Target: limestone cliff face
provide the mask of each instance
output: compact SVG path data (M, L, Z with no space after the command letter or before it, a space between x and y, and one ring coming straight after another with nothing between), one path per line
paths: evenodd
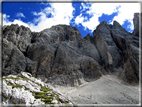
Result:
M113 73L119 74L118 76L127 82L131 83L133 82L138 83L139 81L139 37L135 35L138 33L128 33L118 22L114 21L113 25L109 25L104 21L100 23L93 33L93 36L88 35L83 38L80 33L78 29L74 27L66 25L57 25L39 32L33 32L28 28L21 26L16 25L6 26L3 27L3 49L2 53L3 69L2 75L16 74L22 71L25 71L30 73L34 76L42 79L43 81L52 83L54 84L70 86L76 86L81 84L85 81L90 81L98 79L102 74ZM137 24L138 18L134 18L134 28ZM134 31L137 32L137 26Z

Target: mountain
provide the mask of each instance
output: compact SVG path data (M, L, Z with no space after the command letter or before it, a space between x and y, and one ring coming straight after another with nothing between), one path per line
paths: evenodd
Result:
M139 45L138 24L138 14L134 14L134 33L130 33L125 30L118 22L114 21L113 25L109 25L104 21L100 23L94 31L93 36L87 35L84 39L80 34L79 30L74 27L66 25L57 25L39 32L32 32L29 28L22 26L15 25L7 26L3 26L3 51L2 53L3 57L2 62L3 60L3 70L2 75L16 74L22 71L25 71L30 73L34 76L41 79L46 82L49 82L54 84L76 86L81 84L85 81L91 81L100 78L102 74L113 73L117 73L120 78L129 83L139 83Z
M139 83L139 50L140 52L139 45L139 18L140 14L135 13L133 23L134 21L134 29L133 33L128 32L116 21L113 22L113 25L108 25L106 21L101 22L94 31L92 36L88 34L84 39L77 28L67 25L59 25L53 26L40 32L32 32L29 28L13 24L9 26L3 26L2 57L2 76L14 75L18 75L22 72L26 72L30 73L33 77L40 78L43 82L53 84L51 85L70 86L79 86L85 83L99 80L102 76L110 74L115 76L121 80L126 83L135 85Z

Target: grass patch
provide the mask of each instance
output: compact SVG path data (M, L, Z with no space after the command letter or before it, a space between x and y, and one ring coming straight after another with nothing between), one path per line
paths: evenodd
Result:
M54 95L50 93L51 95L52 96L47 96L48 93L44 92L33 92L35 95L36 100L37 99L41 98L41 101L45 102L45 104L54 104L52 102Z
M12 88L21 88L24 87L18 84L14 85L12 83Z
M4 77L3 80L10 79L12 79L16 81L16 80L20 80L22 78L18 78L8 77Z
M12 86L12 84L8 82L7 85Z
M28 83L28 80L38 85L38 86L42 86L41 85L27 78L18 78L8 77L4 77L3 80L10 79L17 81L20 80L27 81Z
M36 99L42 99L40 100L46 103L44 104L54 104L52 103L53 99L53 98L56 94L44 92L32 92L36 95L34 95ZM47 96L47 94L52 94L49 96Z
M12 86L12 88L21 88L24 87L18 84L15 85L8 82L7 85Z
M25 90L29 90L29 89L25 87Z
M40 91L47 92L53 90L45 87L43 87L41 86L41 87Z
M41 86L41 85L33 81L31 81L39 86Z
M27 80L32 81L30 79L26 78L21 78L22 80L29 81Z
M6 84L13 87L11 88L21 88L24 87L18 84L13 84L9 82L5 82L8 83ZM17 78L9 77L5 77L2 79L6 81L6 79L12 79L16 81L17 80L23 79L21 78Z
M45 104L55 104L51 102L53 100L46 98L48 99L42 99L41 101L45 102Z

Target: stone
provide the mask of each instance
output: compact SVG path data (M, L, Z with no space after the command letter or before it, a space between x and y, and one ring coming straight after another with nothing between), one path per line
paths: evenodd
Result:
M56 91L52 89L48 87L47 84L40 80L39 80L38 84L36 80L38 80L37 78L33 77L30 73L26 72L20 72L20 74L16 75L12 75L4 76L3 79L3 84L2 89L3 87L2 96L2 100L3 106L9 105L10 104L12 106L18 106L15 104L23 104L25 106L33 106L33 105L37 106L41 105L39 106L45 105L44 98L45 97L46 97L47 94L53 97L53 99L51 99L51 102L47 102L47 103L60 104L58 103L65 104L73 104L70 101L58 92L55 94L52 93ZM39 95L38 93L37 97L35 96L36 92L40 92L43 93L43 89L44 89L47 88L49 89L47 90L44 97ZM61 101L59 101L59 98L63 100ZM43 83L43 85L40 85L40 83ZM23 87L18 87L18 86L22 86ZM32 80L34 79L35 81ZM17 88L16 86L17 84ZM41 89L42 87L42 91ZM48 91L49 90L50 89L50 91ZM13 87L14 86L16 87ZM51 91L52 90L54 91ZM63 101L65 102L62 102Z
M68 103L69 101L62 96L59 96L59 100L63 103Z

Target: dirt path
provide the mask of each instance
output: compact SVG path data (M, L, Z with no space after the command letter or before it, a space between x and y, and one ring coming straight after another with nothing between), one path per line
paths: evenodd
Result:
M138 86L134 87L135 86L126 85L122 84L120 80L115 78L115 76L107 75L105 76L103 76L99 79L95 81L91 82L87 82L82 85L78 87L56 87L55 89L59 91L61 93L67 97L73 102L76 104L139 104L139 88Z

